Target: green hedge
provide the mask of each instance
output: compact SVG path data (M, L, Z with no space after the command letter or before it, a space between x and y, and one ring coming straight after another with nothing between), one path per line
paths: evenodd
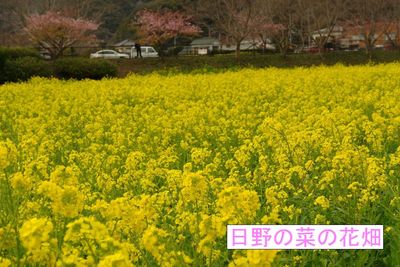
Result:
M0 61L1 59L5 60L10 59L15 59L25 57L33 57L40 58L40 56L38 52L34 49L30 48L16 47L11 48L5 47L0 47Z
M51 77L53 73L51 65L47 62L36 57L23 57L12 60L5 60L0 76L0 84L7 82L18 82L25 81L29 79L34 76Z
M55 77L63 79L100 79L104 77L116 77L118 72L117 66L110 62L105 60L96 60L84 58L62 58L55 61L49 61L43 60L35 50L23 48L0 48L0 84L8 82L19 82L29 80L32 76L49 77Z
M54 62L54 73L56 77L66 79L96 79L100 79L104 77L116 77L118 72L117 66L105 60L97 60L82 58L62 58Z

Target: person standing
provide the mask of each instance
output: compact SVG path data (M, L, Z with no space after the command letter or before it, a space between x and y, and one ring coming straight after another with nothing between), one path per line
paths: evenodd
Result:
M135 47L137 54L136 58L142 58L141 49L141 45L139 43L135 43Z

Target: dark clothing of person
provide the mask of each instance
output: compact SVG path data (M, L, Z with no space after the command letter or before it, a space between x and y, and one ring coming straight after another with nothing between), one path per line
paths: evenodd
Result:
M137 44L136 42L135 47L137 54L137 56L135 57L140 58L138 57L142 58L141 50L141 46L138 42Z

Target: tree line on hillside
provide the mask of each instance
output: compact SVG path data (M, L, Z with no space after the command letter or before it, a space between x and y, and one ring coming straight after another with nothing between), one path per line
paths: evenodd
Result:
M24 44L30 41L40 44L46 36L36 37L31 32L36 18L46 15L51 17L55 21L55 14L71 20L65 20L64 24L79 25L83 31L74 33L81 36L71 42L85 41L95 33L97 40L110 42L127 38L147 40L159 45L173 38L184 35L193 36L197 35L222 37L236 45L236 52L239 57L241 42L247 39L258 39L264 46L269 42L273 42L284 56L295 45L303 47L314 43L321 53L331 39L337 25L358 33L364 43L366 52L370 54L377 40L382 36L396 48L400 48L400 0L168 0L56 0L16 0L12 2L5 0L0 0L0 40L2 44Z

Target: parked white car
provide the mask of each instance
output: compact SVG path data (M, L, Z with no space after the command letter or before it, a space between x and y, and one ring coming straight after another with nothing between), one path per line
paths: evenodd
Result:
M50 53L44 50L41 50L39 53L40 57L44 59L49 60L51 59L51 57Z
M113 59L126 58L130 58L128 54L119 53L113 50L101 50L94 53L90 54L90 58L96 58Z
M153 48L155 47L149 46L141 46L141 53L143 58L148 57L159 57L158 52ZM134 47L132 47L131 50L131 58L136 58L137 54L136 48Z

